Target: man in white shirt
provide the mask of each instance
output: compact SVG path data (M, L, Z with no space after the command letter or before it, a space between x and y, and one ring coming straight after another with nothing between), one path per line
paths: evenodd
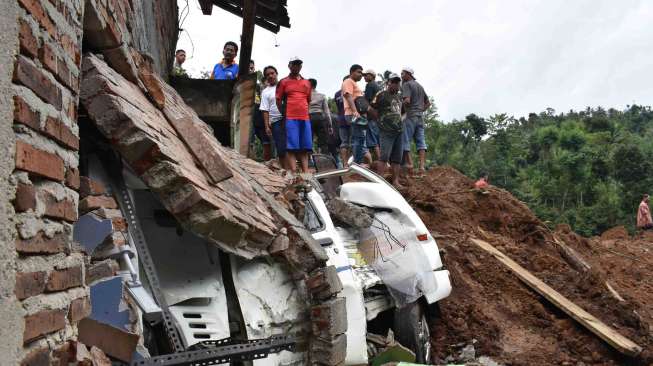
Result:
M283 117L278 108L276 102L276 88L278 73L274 66L268 66L264 68L263 72L267 86L261 93L261 99L260 110L263 115L265 126L265 131L267 135L272 137L276 148L280 164L285 169L287 169L286 158L285 160L286 150L286 135Z

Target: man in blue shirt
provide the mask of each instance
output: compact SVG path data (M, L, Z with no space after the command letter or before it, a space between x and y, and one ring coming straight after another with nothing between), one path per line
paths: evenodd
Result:
M229 41L224 44L223 50L223 58L220 63L216 64L213 69L211 76L211 79L220 80L233 80L238 76L239 68L238 64L235 62L235 58L238 52L238 46L235 42Z

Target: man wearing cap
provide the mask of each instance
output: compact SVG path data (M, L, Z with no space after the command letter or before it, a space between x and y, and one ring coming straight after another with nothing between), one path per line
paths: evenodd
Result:
M291 73L279 82L276 91L276 101L278 108L282 112L285 117L286 141L286 165L293 174L296 170L297 157L300 161L302 173L308 173L308 153L312 151L312 138L311 125L309 117L309 106L311 99L311 86L308 80L304 79L300 74L303 62L297 56L290 59L288 66Z
M384 176L386 166L389 161L392 168L392 183L395 187L400 188L399 180L403 151L403 143L401 113L402 100L399 94L400 83L401 79L395 72L389 75L387 85L387 89L376 94L372 101L370 110L368 114L378 121L380 149L380 154L376 169L380 176Z
M239 66L235 61L238 51L238 46L235 42L229 41L224 44L223 50L223 58L220 63L216 64L213 69L211 76L211 79L220 80L231 80L236 78L238 74L239 70Z
M353 149L354 162L360 163L364 160L372 162L366 147L366 139L367 123L363 124L359 123L362 121L367 122L361 116L356 107L355 99L365 97L362 91L356 83L362 79L362 65L355 64L350 67L350 74L348 78L343 81L341 89L345 111L345 119L346 125L339 128L340 137L342 142L341 147L341 154L343 161L343 165L347 163L349 155L349 147Z
M378 160L380 155L379 140L379 130L376 119L369 118L366 139L366 147L372 152L375 159ZM364 95L368 102L371 103L374 98L383 88L375 81L376 77L376 72L372 69L368 69L363 72L363 76L367 84L365 88Z
M401 87L403 102L405 108L406 116L404 123L403 136L404 162L410 174L413 175L413 161L410 153L411 147L411 142L414 141L419 155L419 172L418 176L423 176L425 171L425 154L427 147L424 132L424 125L423 116L424 112L430 105L428 98L422 86L415 80L414 71L411 67L404 67L401 72L402 85Z

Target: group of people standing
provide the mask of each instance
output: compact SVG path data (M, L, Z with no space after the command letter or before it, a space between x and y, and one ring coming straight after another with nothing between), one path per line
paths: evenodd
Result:
M409 175L419 176L424 175L426 146L423 115L430 104L429 99L422 86L416 81L414 70L410 67L403 67L400 74L390 73L382 83L376 81L377 75L371 68L364 71L361 65L355 64L350 67L348 75L343 78L341 87L334 96L338 114L332 114L327 97L316 90L317 80L304 78L301 74L303 62L299 57L292 57L288 64L289 74L280 80L278 70L273 66L266 66L263 70L263 80L257 93L253 133L262 142L264 159L272 159L272 145L283 168L295 173L298 167L305 173L309 172L309 155L315 151L333 156L339 166L346 166L352 157L354 162L368 165L383 176L389 165L392 169L392 183L398 187L402 164L406 168ZM213 67L211 79L235 79L240 71L235 60L238 50L237 43L227 41L223 48L223 59ZM411 151L413 142L419 157L418 171L414 173ZM184 50L178 50L173 72L181 69L180 54ZM357 83L364 78L366 82L365 90L361 90ZM250 72L255 72L253 60L250 64ZM314 136L317 143L314 149Z

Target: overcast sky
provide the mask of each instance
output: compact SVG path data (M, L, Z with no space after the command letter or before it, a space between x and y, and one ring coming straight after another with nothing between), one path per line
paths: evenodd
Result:
M291 29L284 28L276 35L260 27L255 32L253 54L258 70L271 63L278 68L282 76L287 74L288 58L298 56L304 60L303 76L317 78L319 91L332 96L353 62L381 73L387 69L397 72L405 65L413 67L417 79L435 100L443 120L460 119L471 112L484 116L503 112L519 117L551 107L559 112L599 105L621 109L632 103L651 105L653 96L653 1L647 0L473 0L461 1L439 0L360 0L288 0ZM196 0L189 0L189 13L182 25L179 47L187 50L188 60L185 66L193 76L212 68L222 57L221 50L225 41L233 40L240 44L242 19L215 7L211 16L203 16ZM178 0L180 11L185 8L187 0Z

